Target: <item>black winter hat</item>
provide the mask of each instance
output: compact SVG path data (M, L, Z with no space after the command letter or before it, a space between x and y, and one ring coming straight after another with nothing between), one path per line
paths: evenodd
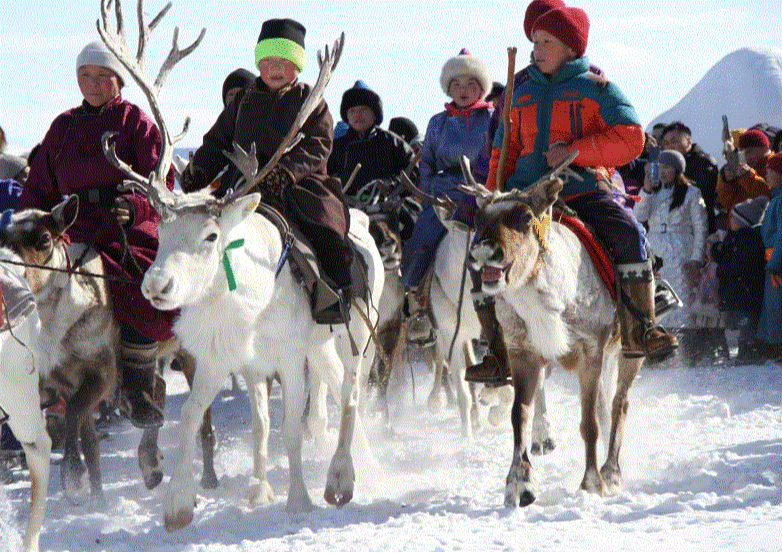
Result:
M410 119L403 117L394 117L389 122L388 129L403 138L407 143L412 144L418 136L419 134L417 127Z
M361 80L357 80L353 87L345 91L342 98L340 109L341 119L347 122L347 111L351 108L357 106L367 106L373 111L376 120L374 124L381 125L383 118L382 103L378 94L373 91Z
M288 60L297 65L299 71L303 71L306 60L305 39L306 29L301 23L291 19L271 19L264 22L259 36L255 51L255 62L257 66L261 59L268 57L280 57Z
M243 68L239 68L228 75L223 83L222 92L222 99L225 106L227 92L232 89L238 87L245 88L251 85L254 81L256 77L253 73Z

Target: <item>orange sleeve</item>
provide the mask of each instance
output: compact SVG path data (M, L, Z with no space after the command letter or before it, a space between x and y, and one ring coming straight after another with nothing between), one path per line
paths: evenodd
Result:
M583 167L620 167L632 161L642 153L644 145L644 133L640 125L616 125L606 128L598 133L591 134L571 142L568 147L569 151L578 150L579 154L573 163Z

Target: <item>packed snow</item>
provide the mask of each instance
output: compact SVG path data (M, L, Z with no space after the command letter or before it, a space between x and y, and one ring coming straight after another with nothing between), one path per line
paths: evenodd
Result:
M670 123L677 120L684 122L692 131L693 140L716 159L719 165L723 165L721 136L722 130L722 115L727 115L731 129L748 128L761 122L782 128L782 49L771 47L767 48L749 47L733 51L717 62L687 94L672 107L653 119L648 126L648 130L657 122Z
M250 410L242 384L233 390L229 381L212 406L218 443L215 465L221 485L215 490L199 490L193 525L171 534L162 525L162 498L175 461L179 413L188 391L182 374L166 371L169 392L161 438L167 476L156 490L145 489L137 465L136 450L141 432L124 422L111 427L101 444L104 487L108 506L104 511L70 504L60 489L58 465L53 467L41 544L42 550L238 550L411 551L480 550L780 550L782 539L782 368L770 362L758 366L705 365L690 367L643 368L633 389L622 458L624 490L605 499L578 490L584 468L584 446L579 434L578 383L574 376L558 369L546 383L549 417L557 449L544 457L533 457L539 489L537 501L526 508L511 509L503 507L504 483L511 457L512 432L509 420L494 428L485 421L486 407L481 405L481 425L470 442L462 439L456 405L432 415L425 406L433 378L419 362L406 367L409 385L403 411L389 428L370 393L365 416L374 451L385 473L360 479L353 502L340 509L327 505L322 497L331 452L319 451L311 439L304 446L305 479L317 508L312 512L294 515L286 513L287 462L280 434L281 396L278 386L272 392L269 480L277 496L273 505L249 508L246 497L251 465ZM20 548L29 495L27 472L16 469L16 481L0 490L0 550ZM54 452L53 464L61 458L61 451ZM193 468L200 478L199 460ZM337 415L332 404L332 426Z

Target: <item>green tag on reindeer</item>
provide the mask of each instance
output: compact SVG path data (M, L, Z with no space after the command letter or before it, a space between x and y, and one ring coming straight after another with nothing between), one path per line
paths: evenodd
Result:
M232 291L236 290L237 286L233 271L226 251L238 248L244 245L244 239L238 239L226 245L222 260L228 283L229 290Z

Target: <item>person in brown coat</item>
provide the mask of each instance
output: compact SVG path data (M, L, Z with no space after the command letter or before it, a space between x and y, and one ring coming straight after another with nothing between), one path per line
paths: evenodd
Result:
M255 59L260 75L239 101L229 103L208 132L182 177L182 187L186 192L203 188L230 162L222 152L232 150L234 140L247 152L254 142L260 168L275 153L310 92L311 86L298 82L298 75L305 65L304 26L292 19L272 19L264 22L255 51ZM349 213L339 180L328 175L326 169L333 142L333 120L325 101L321 101L299 131L303 136L258 185L263 201L276 207L300 229L310 242L332 287L341 294L343 302L349 301L352 252L347 236L349 225ZM222 179L222 194L228 188L234 188L241 175L232 165ZM339 310L339 305L335 304L332 309Z

